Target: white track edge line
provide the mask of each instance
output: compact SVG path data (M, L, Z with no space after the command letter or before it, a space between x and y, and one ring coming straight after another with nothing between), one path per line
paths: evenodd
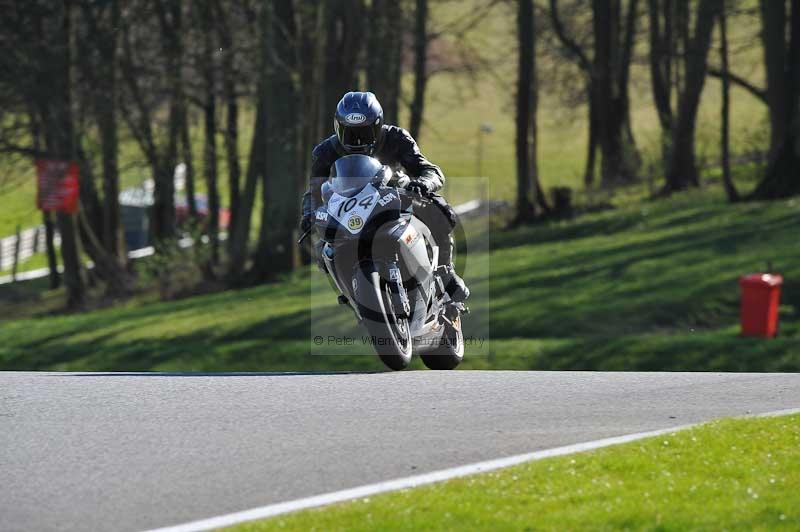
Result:
M245 522L263 519L301 510L324 506L393 491L417 487L461 477L492 471L528 462L554 457L589 451L689 429L714 420L612 437L479 462L432 472L357 487L260 507L152 530L148 532L201 532L231 526ZM792 408L763 413L736 417L745 418L776 417L800 413L800 408Z

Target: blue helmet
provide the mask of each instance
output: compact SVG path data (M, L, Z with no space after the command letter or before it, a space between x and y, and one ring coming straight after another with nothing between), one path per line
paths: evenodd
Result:
M382 140L383 130L383 111L381 106L374 94L370 92L348 92L342 97L337 106L334 119L334 129L341 145L348 154L354 154L371 155Z

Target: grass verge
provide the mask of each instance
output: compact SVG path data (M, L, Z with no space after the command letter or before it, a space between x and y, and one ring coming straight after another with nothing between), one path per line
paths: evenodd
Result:
M791 530L800 529L800 415L771 418L721 420L676 433L590 452L532 462L492 473L477 475L411 490L406 490L230 528L234 532L258 532L272 530L559 530Z
M716 193L694 192L663 201L628 203L617 208L567 221L492 232L484 219L468 231L474 243L468 251L465 276L473 291L464 331L479 341L468 345L463 368L595 370L800 371L800 270L800 204L797 200L729 205ZM0 369L37 370L291 371L380 370L382 366L362 338L351 312L338 304L322 273L308 269L274 284L159 303L154 293L107 308L78 314L52 315L53 293L30 290L25 284L0 286L0 337ZM780 336L774 340L738 338L738 276L767 268L767 261L786 278L782 296ZM328 346L320 352L312 341L316 334L355 337L355 346Z

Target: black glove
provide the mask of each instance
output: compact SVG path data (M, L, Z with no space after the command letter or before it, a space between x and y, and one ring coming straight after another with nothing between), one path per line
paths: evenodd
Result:
M300 225L301 229L304 233L310 230L314 226L316 222L316 218L315 213L311 212L312 213L307 213L303 215Z
M424 196L428 195L431 191L430 185L427 181L420 179L415 179L410 182L405 188L409 191L421 195L419 196Z

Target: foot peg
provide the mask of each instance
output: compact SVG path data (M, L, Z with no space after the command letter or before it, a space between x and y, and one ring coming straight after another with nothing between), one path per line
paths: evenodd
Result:
M339 304L342 305L346 305L349 303L349 299L345 296L343 295L339 295L337 299Z

